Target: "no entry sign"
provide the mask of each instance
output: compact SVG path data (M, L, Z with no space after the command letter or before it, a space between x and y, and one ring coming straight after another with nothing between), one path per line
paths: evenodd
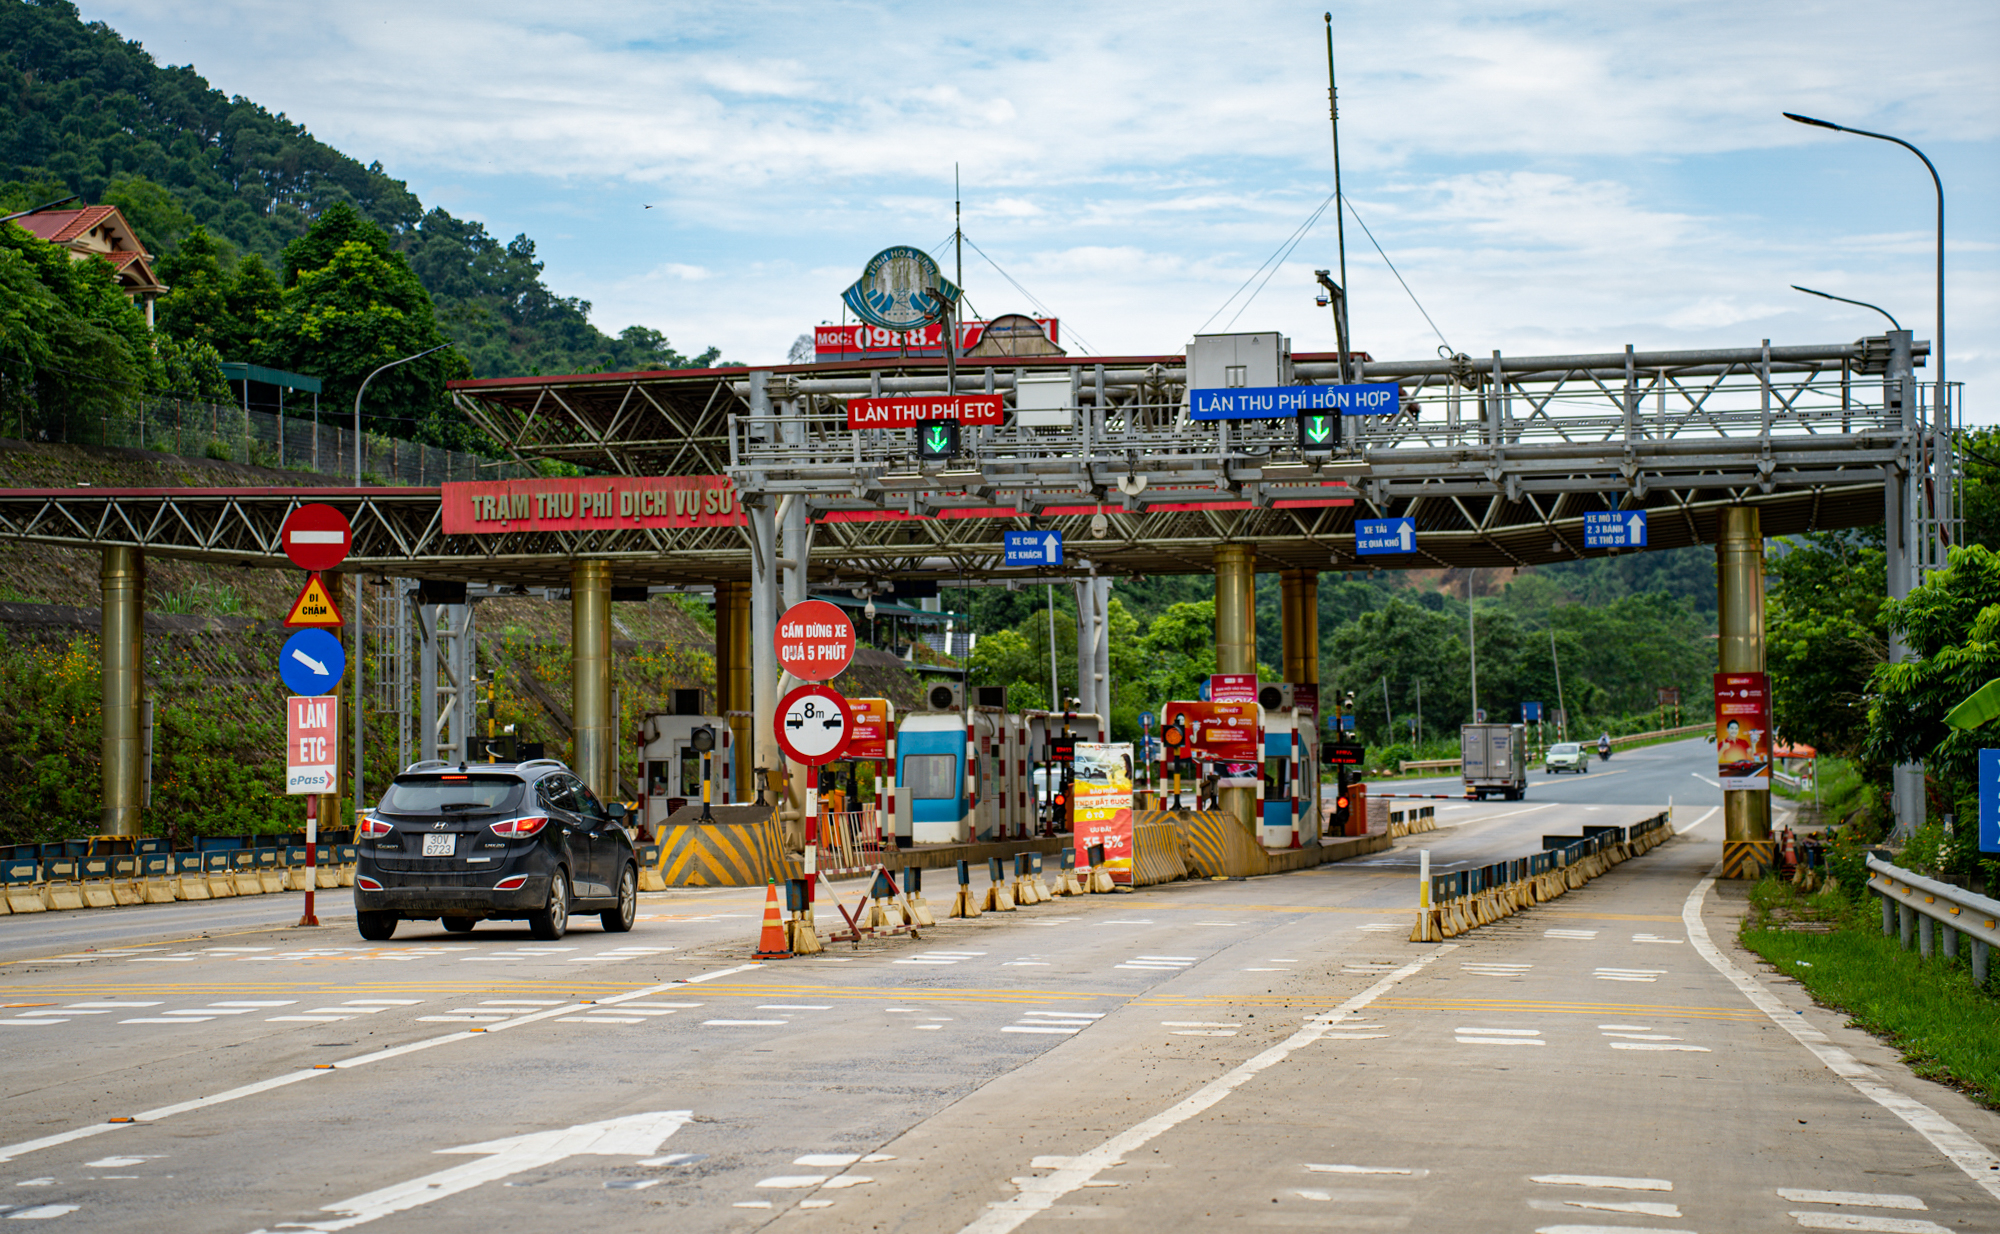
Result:
M856 640L853 624L841 608L825 601L809 600L792 606L782 616L776 627L775 648L781 666L796 678L810 682L823 682L838 676L847 669L854 655Z
M846 748L853 725L847 700L830 687L814 684L799 687L784 696L775 718L776 739L789 760L811 766L817 766L838 759Z
M346 558L352 546L352 528L346 516L332 506L315 503L298 507L286 518L281 531L282 546L288 558L297 566L308 571L332 570Z
M333 792L337 776L338 700L333 697L294 697L287 699L286 793L291 794L325 794Z

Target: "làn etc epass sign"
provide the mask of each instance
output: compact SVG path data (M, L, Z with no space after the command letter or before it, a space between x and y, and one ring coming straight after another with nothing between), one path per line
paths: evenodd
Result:
M732 482L726 476L676 476L672 477L557 477L443 484L441 491L443 532L448 535L489 534L518 531L564 531L630 528L676 528L743 525L745 521Z

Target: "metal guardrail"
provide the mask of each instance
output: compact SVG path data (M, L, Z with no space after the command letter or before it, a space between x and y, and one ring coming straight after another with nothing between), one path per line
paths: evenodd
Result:
M1611 738L1614 749L1650 740L1708 732L1711 726L1704 723L1627 735ZM1439 760L1399 760L1399 774L1406 774L1414 770L1444 770L1462 767L1462 759L1443 759ZM1594 743L1582 742L1578 744L1591 745L1594 750Z
M1865 861L1870 874L1868 889L1881 897L1883 934L1899 934L1902 947L1907 950L1916 936L1922 957L1931 957L1937 948L1940 928L1943 934L1942 949L1947 959L1959 956L1959 934L1970 939L1972 976L1977 985L1989 985L1991 947L2000 944L2000 901L1911 873L1872 855Z

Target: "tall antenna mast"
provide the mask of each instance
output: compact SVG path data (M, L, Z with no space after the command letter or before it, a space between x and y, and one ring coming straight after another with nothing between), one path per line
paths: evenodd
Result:
M1342 384L1351 384L1352 376L1348 340L1352 338L1348 313L1348 278L1345 265L1344 230L1344 199L1342 195L1338 138L1338 106L1333 43L1331 33L1331 11L1325 13L1330 112L1334 170L1340 292L1335 309L1340 317L1341 352L1339 359Z
M955 279L962 292L964 287L962 253L963 246L962 229L962 202L959 177L959 165L954 163L954 234L956 263Z

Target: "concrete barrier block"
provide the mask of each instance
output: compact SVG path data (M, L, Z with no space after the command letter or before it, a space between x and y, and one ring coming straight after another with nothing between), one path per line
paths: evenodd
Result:
M266 894L282 893L288 889L288 871L274 868L265 868L257 871L262 890Z
M50 883L45 886L44 902L49 911L60 911L79 910L85 907L80 884L74 883Z
M17 886L11 886L6 890L5 897L10 912L17 914L37 913L47 911L42 888L38 885Z
M335 888L341 885L341 871L345 867L321 865L316 868L317 889L328 889Z
M141 903L151 904L172 903L178 898L175 885L178 880L165 876L143 879L138 885Z
M112 882L111 888L116 906L138 905L145 902L143 881L136 879L117 879Z
M338 868L336 885L342 887L352 887L356 868L352 865L344 865Z
M83 908L108 908L117 906L117 901L110 884L107 880L91 880L78 885L78 892Z

